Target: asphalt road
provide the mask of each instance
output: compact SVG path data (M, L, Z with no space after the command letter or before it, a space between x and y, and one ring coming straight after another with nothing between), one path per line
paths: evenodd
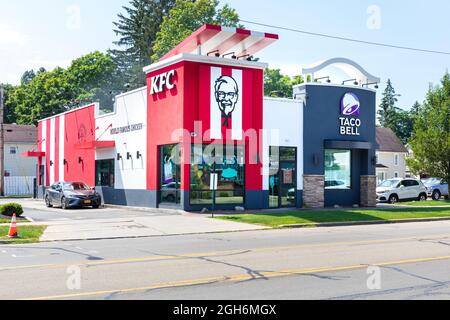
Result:
M450 276L450 222L431 222L388 225L286 230L275 230L199 235L172 236L131 239L65 242L15 246L0 246L0 299L353 299L448 299ZM369 266L379 266L373 273L367 274ZM368 280L374 280L377 285L368 287Z

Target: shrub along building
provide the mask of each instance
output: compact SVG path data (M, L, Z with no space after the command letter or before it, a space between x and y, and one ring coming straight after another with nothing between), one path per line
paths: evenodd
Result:
M352 205L375 206L375 149L375 108L376 92L367 86L380 81L348 59L333 59L304 70L304 74L311 74L313 81L293 88L293 99L264 98L264 70L268 65L249 58L277 40L277 35L209 25L204 25L157 62L145 68L148 82L146 87L117 96L114 111L103 115L98 104L88 105L39 122L39 151L28 155L38 157L40 165L39 182L42 190L58 181L81 181L94 186L102 193L105 203L149 207L177 207L187 210L200 210L204 208L233 209L238 206L253 209L286 207ZM315 81L317 75L329 66L341 67L352 79L353 85L322 83Z

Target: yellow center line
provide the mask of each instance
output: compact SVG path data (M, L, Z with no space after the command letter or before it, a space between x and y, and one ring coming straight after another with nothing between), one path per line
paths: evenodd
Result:
M299 269L276 271L262 272L257 275L244 274L228 276L222 276L198 279L169 282L165 282L151 285L145 287L110 290L96 291L73 294L58 295L23 299L20 300L50 300L89 297L114 294L121 294L142 292L150 290L175 288L180 287L202 285L217 283L236 282L240 281L253 280L284 277L296 275L321 273L363 269L368 267L368 265L352 265L350 266L313 268ZM370 264L372 266L384 266L405 264L423 262L429 262L445 260L450 260L450 256L442 256L438 257L424 258L385 262Z
M396 238L373 240L368 240L345 242L340 242L294 245L257 248L247 248L231 250L217 251L198 253L191 253L175 255L155 256L149 256L136 258L114 259L101 261L64 263L62 264L46 264L30 265L6 267L0 267L0 271L17 270L47 268L45 269L66 268L70 266L76 265L80 267L98 266L118 264L139 263L162 261L178 260L199 258L206 257L216 257L240 254L248 252L262 252L277 251L295 249L301 249L325 247L333 247L349 245L363 245L378 244L402 241L422 239L427 239L431 240L436 239L440 239L444 237L450 237L450 234L445 234L441 235L419 236L410 237Z

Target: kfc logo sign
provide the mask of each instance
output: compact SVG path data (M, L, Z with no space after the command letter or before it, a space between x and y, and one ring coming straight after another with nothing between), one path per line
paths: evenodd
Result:
M167 89L167 90L171 90L175 88L176 86L174 82L174 79L176 75L176 70L171 70L171 71L155 76L151 78L151 87L150 94L152 95L163 92Z
M244 93L242 89L243 85L243 70L215 67L210 67L210 91L211 97L210 116L211 131L210 135L212 139L224 139L223 133L230 129L232 140L242 140L243 136L243 98Z
M230 126L229 120L232 118L232 114L236 107L236 105L239 99L239 88L235 79L229 76L221 76L216 80L215 85L215 96L223 121L223 127L229 128Z

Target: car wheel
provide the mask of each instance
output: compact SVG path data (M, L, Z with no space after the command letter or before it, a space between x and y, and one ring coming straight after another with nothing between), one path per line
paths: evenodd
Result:
M100 205L95 205L91 207L94 209L99 209L100 207Z
M436 201L437 201L441 198L441 194L439 190L434 190L432 195L432 199Z
M398 201L399 200L397 195L391 195L389 198L389 203L392 204L396 204Z
M45 197L45 203L47 208L52 208L53 206L51 203L49 198L48 195Z
M418 200L421 201L426 201L427 199L427 195L425 193L421 193L423 194L420 194Z
M67 203L65 197L62 197L61 200L61 208L64 210L68 209Z

